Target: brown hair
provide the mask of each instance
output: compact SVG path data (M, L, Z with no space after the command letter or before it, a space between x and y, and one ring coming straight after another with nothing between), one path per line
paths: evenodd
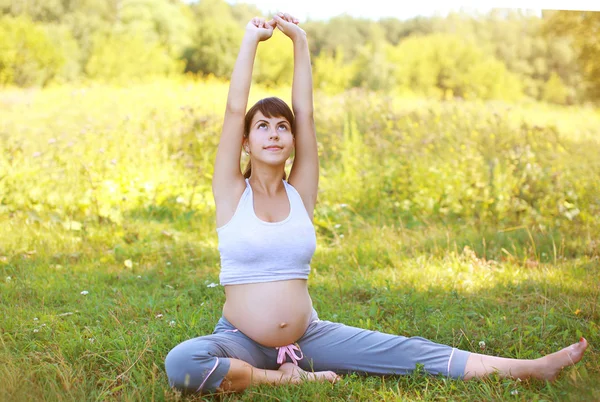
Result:
M295 132L295 119L292 111L284 101L276 97L268 97L260 100L248 110L245 116L244 127L244 134L243 138L246 139L249 137L250 129L250 125L255 114L259 111L266 117L270 118L275 117L283 117L290 123L293 136ZM249 160L244 172L244 177L249 178L251 174L251 163ZM284 172L284 180L286 177L285 170Z

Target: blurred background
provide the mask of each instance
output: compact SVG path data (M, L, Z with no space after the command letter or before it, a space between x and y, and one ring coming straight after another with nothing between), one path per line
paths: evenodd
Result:
M560 104L574 104L598 100L600 93L600 49L599 38L600 12L592 12L474 8L437 9L413 4L392 9L380 2L369 2L364 9L344 5L348 11L310 1L301 3L267 1L255 4L217 0L186 1L172 0L0 0L0 85L26 87L78 82L99 81L126 84L152 76L189 74L229 78L246 24L255 15L269 17L272 11L283 10L297 15L309 36L316 88L332 94L355 88L442 98L469 98L515 100L526 98ZM293 57L290 47L280 34L259 52L255 75L255 83L274 86L290 82L293 66Z
M308 36L314 77L316 121L321 165L320 194L314 221L322 238L334 242L356 229L377 231L384 225L413 230L407 238L407 252L417 244L427 249L438 240L452 248L448 233L458 243L499 258L512 255L535 260L600 253L600 115L596 104L600 99L600 12L470 8L438 10L421 4L395 8L373 0L363 9L349 5L339 9L315 2L229 3L223 0L180 1L176 0L0 0L0 224L21 229L0 231L0 257L20 248L47 247L49 251L71 247L75 250L98 241L111 249L113 241L142 242L148 221L159 220L167 232L175 221L184 232L198 224L198 234L214 245L214 205L211 190L213 163L221 129L230 76L247 22L256 15L267 17L279 9L298 15ZM279 32L258 47L249 106L262 97L277 96L290 102L293 71L293 50L289 38ZM68 242L55 240L56 229L64 232Z

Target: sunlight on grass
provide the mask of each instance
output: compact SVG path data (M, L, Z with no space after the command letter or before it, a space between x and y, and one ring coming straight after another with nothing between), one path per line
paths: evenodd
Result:
M350 91L340 96L315 96L321 170L319 201L314 215L318 241L309 287L320 318L407 336L421 336L472 351L510 357L537 358L586 336L591 346L582 363L569 369L553 384L497 379L461 383L418 373L403 377L383 378L348 376L338 385L306 384L295 387L259 387L223 400L599 400L600 287L600 232L598 111L590 108L565 108L543 105L402 99L361 91ZM181 396L168 387L163 362L168 351L181 341L212 332L221 312L225 293L217 284L220 266L211 189L212 165L222 122L227 83L214 80L161 80L131 88L96 86L83 89L65 87L0 93L0 266L0 400L182 400ZM289 101L289 87L271 91L254 87L251 101L273 94Z

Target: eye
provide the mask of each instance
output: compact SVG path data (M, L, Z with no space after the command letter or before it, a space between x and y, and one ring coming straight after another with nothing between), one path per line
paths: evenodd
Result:
M281 131L286 130L287 130L287 127L285 125L281 125L278 127Z
M258 126L258 128L264 128L262 127L266 128L267 127L266 123L260 123Z

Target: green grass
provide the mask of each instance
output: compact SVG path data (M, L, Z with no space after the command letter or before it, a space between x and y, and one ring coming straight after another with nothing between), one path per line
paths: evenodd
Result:
M429 376L418 371L406 377L344 377L341 383L252 388L243 394L204 399L277 401L292 400L453 400L600 401L600 281L600 221L598 111L531 104L516 106L487 103L442 103L425 100L379 99L375 94L347 94L349 101L318 96L318 126L322 166L321 189L315 217L318 243L308 286L320 318L406 336L421 336L470 351L517 358L537 358L586 337L591 345L582 362L565 370L556 382L518 381L495 378L464 382ZM224 296L223 288L206 286L218 281L219 259L210 186L211 166L227 87L220 82L160 82L128 89L97 87L84 91L68 88L0 93L0 330L0 400L202 400L180 395L169 388L163 364L169 350L185 339L211 333L221 313ZM507 118L494 123L493 112ZM537 127L548 116L549 126ZM266 94L257 87L254 98ZM514 106L514 112L497 112Z
M410 235L396 229L358 226L354 235L348 235L327 247L320 246L313 260L310 290L319 317L360 327L408 336L417 335L467 350L518 358L538 358L586 336L591 346L582 363L566 370L556 383L522 382L493 378L480 381L461 382L419 374L396 378L366 378L347 376L337 385L311 384L289 387L259 387L232 399L251 400L437 400L598 400L600 368L596 346L600 341L598 276L600 269L597 258L560 259L559 263L501 262L483 260L468 248L407 255L404 243ZM98 226L96 236L76 241L77 247L68 246L75 236L64 229L53 230L54 248L33 240L29 247L7 256L0 267L0 308L2 316L0 358L1 400L176 400L180 397L168 387L163 364L166 353L180 341L212 332L224 300L223 288L206 286L218 280L218 257L214 248L215 234L204 231L192 217L187 222L187 232L176 232L182 221L155 222L131 220L131 231L137 228L134 242L125 234L116 235L112 225ZM451 248L461 239L450 237ZM487 344L483 352L478 345L482 339ZM168 237L161 232L179 233Z

